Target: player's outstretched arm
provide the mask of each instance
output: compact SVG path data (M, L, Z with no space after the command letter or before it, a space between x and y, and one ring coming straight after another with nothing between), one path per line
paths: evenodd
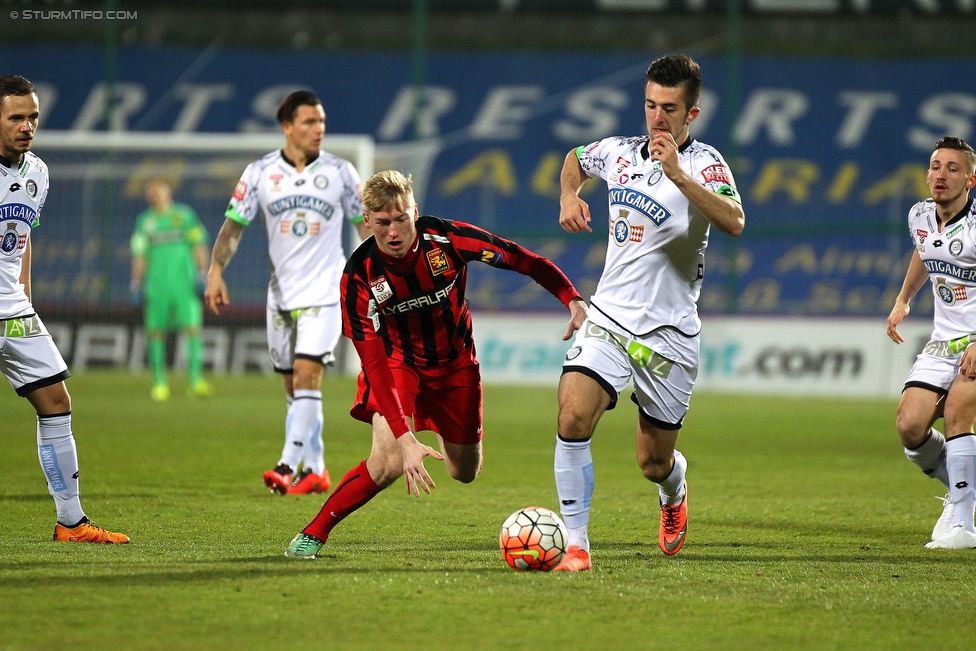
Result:
M897 297L891 312L887 320L887 336L899 345L905 341L896 328L910 312L910 302L928 279L928 273L916 249L911 259L902 288Z
M578 196L580 190L589 178L580 164L575 150L571 150L566 156L560 175L560 209L559 224L566 232L575 233L582 231L593 232L590 226L591 216L589 205Z
M226 284L222 276L223 270L235 254L244 230L244 225L230 219L226 219L216 238L207 277L207 284L204 294L206 305L214 314L219 314L219 308L230 303Z
M437 451L430 447L419 442L412 432L407 432L396 439L400 448L403 464L403 476L405 481L407 493L419 497L421 489L429 495L435 484L424 466L424 459L428 456L443 461L444 457Z

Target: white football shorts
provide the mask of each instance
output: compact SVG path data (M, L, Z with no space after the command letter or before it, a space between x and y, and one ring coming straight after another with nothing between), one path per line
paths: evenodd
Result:
M40 318L36 314L31 316L0 320L0 370L17 393L23 397L35 390L58 383L70 376L65 362L54 342Z
M905 383L905 388L918 387L930 389L938 393L947 394L959 372L959 365L963 352L953 353L949 347L949 341L930 340L917 357Z
M592 312L576 335L563 363L563 373L580 372L597 381L610 395L611 401L608 409L614 408L620 392L626 388L630 380L634 381L633 401L637 404L641 414L655 426L662 429L679 429L689 407L692 390L697 377L700 352L699 336L687 337L673 328L660 328L646 337L637 338L621 333L594 319Z
M283 312L267 308L267 333L269 352L275 371L281 373L292 373L295 359L298 358L316 361L324 365L333 365L335 361L335 349L341 334L341 309L339 304L305 308Z

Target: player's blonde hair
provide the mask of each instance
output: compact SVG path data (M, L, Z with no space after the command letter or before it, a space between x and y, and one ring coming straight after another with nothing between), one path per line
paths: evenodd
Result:
M365 212L375 213L380 212L391 206L402 210L412 203L413 196L412 181L412 175L405 176L396 170L386 170L373 175L364 183L362 191L362 199Z

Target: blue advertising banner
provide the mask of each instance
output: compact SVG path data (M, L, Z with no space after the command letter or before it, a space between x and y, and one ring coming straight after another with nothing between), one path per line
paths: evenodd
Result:
M43 129L193 132L275 132L274 112L282 96L299 87L311 88L323 99L330 133L370 133L378 143L377 165L406 168L415 175L422 212L473 222L515 239L555 260L587 295L599 278L606 241L606 193L595 180L584 191L594 215L594 234L567 235L558 228L558 173L567 151L606 136L646 134L642 109L644 72L652 54L548 53L430 54L419 91L409 54L121 48L112 83L106 84L104 51L88 47L0 48L40 90L43 120L35 149L43 155ZM747 216L745 234L735 240L713 231L701 304L704 311L793 314L886 314L898 289L911 251L906 224L907 210L926 195L925 172L933 145L943 134L972 138L976 109L976 60L942 59L892 61L745 57L733 75L720 57L703 57L704 88L693 136L718 148L733 165ZM480 308L556 309L550 296L515 274L472 272L470 299ZM114 204L118 224L98 228L114 245L112 269L103 283L112 301L124 300L125 242L140 201L136 193L128 205ZM177 196L199 209L214 236L235 178L224 188L209 188L207 196ZM233 265L268 268L260 246L251 245ZM45 238L71 232L56 214L42 214L42 224L58 224ZM75 293L65 287L63 300L86 301L99 292ZM265 276L246 297L258 301ZM60 267L43 266L40 281Z

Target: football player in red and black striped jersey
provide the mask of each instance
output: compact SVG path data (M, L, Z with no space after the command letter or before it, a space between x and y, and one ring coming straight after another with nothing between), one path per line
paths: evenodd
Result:
M482 390L480 372L475 355L471 318L465 295L468 262L476 261L529 276L563 303L572 314L563 340L569 339L586 318L586 305L568 278L549 260L485 230L466 223L420 215L409 178L393 170L373 175L363 186L364 218L374 237L366 240L350 258L340 282L344 333L353 343L363 363L357 397L350 414L374 427L371 455L344 476L317 516L291 543L285 556L313 559L335 525L402 475L409 494L429 493L434 484L423 464L427 455L444 461L453 479L469 484L478 476L482 463ZM412 432L428 429L438 434L441 452L419 442Z

